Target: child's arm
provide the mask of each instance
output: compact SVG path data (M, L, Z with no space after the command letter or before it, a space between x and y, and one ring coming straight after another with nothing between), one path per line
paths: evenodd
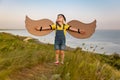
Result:
M70 26L68 29L69 30L73 32L76 32L80 34L85 34L85 31L81 29L77 29Z
M52 28L50 24L49 27L40 27L34 28L38 31L41 31L52 30Z

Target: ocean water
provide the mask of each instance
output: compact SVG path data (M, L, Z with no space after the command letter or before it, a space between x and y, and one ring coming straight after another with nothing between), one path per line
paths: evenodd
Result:
M77 39L73 37L67 33L66 38L66 45L72 47L72 48L81 47L83 50L92 51L102 54L104 53L105 54L109 54L116 53L120 54L120 30L96 30L96 31L93 36L87 39ZM47 43L55 44L54 43L54 38L55 36L54 31L48 35L44 36L37 36L31 35L31 34L26 31L28 30L0 30L0 32L4 32L11 33L15 35L28 36L35 38L42 42Z

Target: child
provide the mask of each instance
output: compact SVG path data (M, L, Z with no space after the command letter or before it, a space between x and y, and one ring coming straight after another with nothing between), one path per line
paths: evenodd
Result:
M71 27L67 24L66 23L66 19L64 15L62 14L58 14L56 22L57 23L49 26L51 27L44 27L46 28L40 27L39 26L36 30L42 31L43 30L48 30L53 29L51 30L56 30L55 34L55 38L54 45L56 56L56 60L55 64L60 64L58 63L64 64L64 55L65 57L64 52L66 45L65 47L66 41L66 36L65 38L66 34L66 30L68 30L72 31L82 34L86 33L85 32L85 31L80 29L76 29ZM59 56L61 56L61 62L59 62Z

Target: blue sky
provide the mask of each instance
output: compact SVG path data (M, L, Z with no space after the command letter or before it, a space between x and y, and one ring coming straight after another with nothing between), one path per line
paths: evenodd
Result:
M92 22L95 18L97 21L97 29L120 29L120 8L120 0L0 0L0 29L24 29L25 27L25 22L24 24L25 16L27 15L33 19L38 20L36 19L48 18L52 20L53 21L57 20L56 19L57 14L61 13L65 15L67 19L67 22L73 19L76 19L81 21L85 23L87 23Z

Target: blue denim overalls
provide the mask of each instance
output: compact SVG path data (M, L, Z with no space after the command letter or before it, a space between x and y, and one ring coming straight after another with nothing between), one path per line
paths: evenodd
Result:
M55 50L64 50L65 48L66 39L64 33L64 26L66 25L63 25L63 30L58 30L56 29L55 44ZM57 29L57 26L56 27Z

